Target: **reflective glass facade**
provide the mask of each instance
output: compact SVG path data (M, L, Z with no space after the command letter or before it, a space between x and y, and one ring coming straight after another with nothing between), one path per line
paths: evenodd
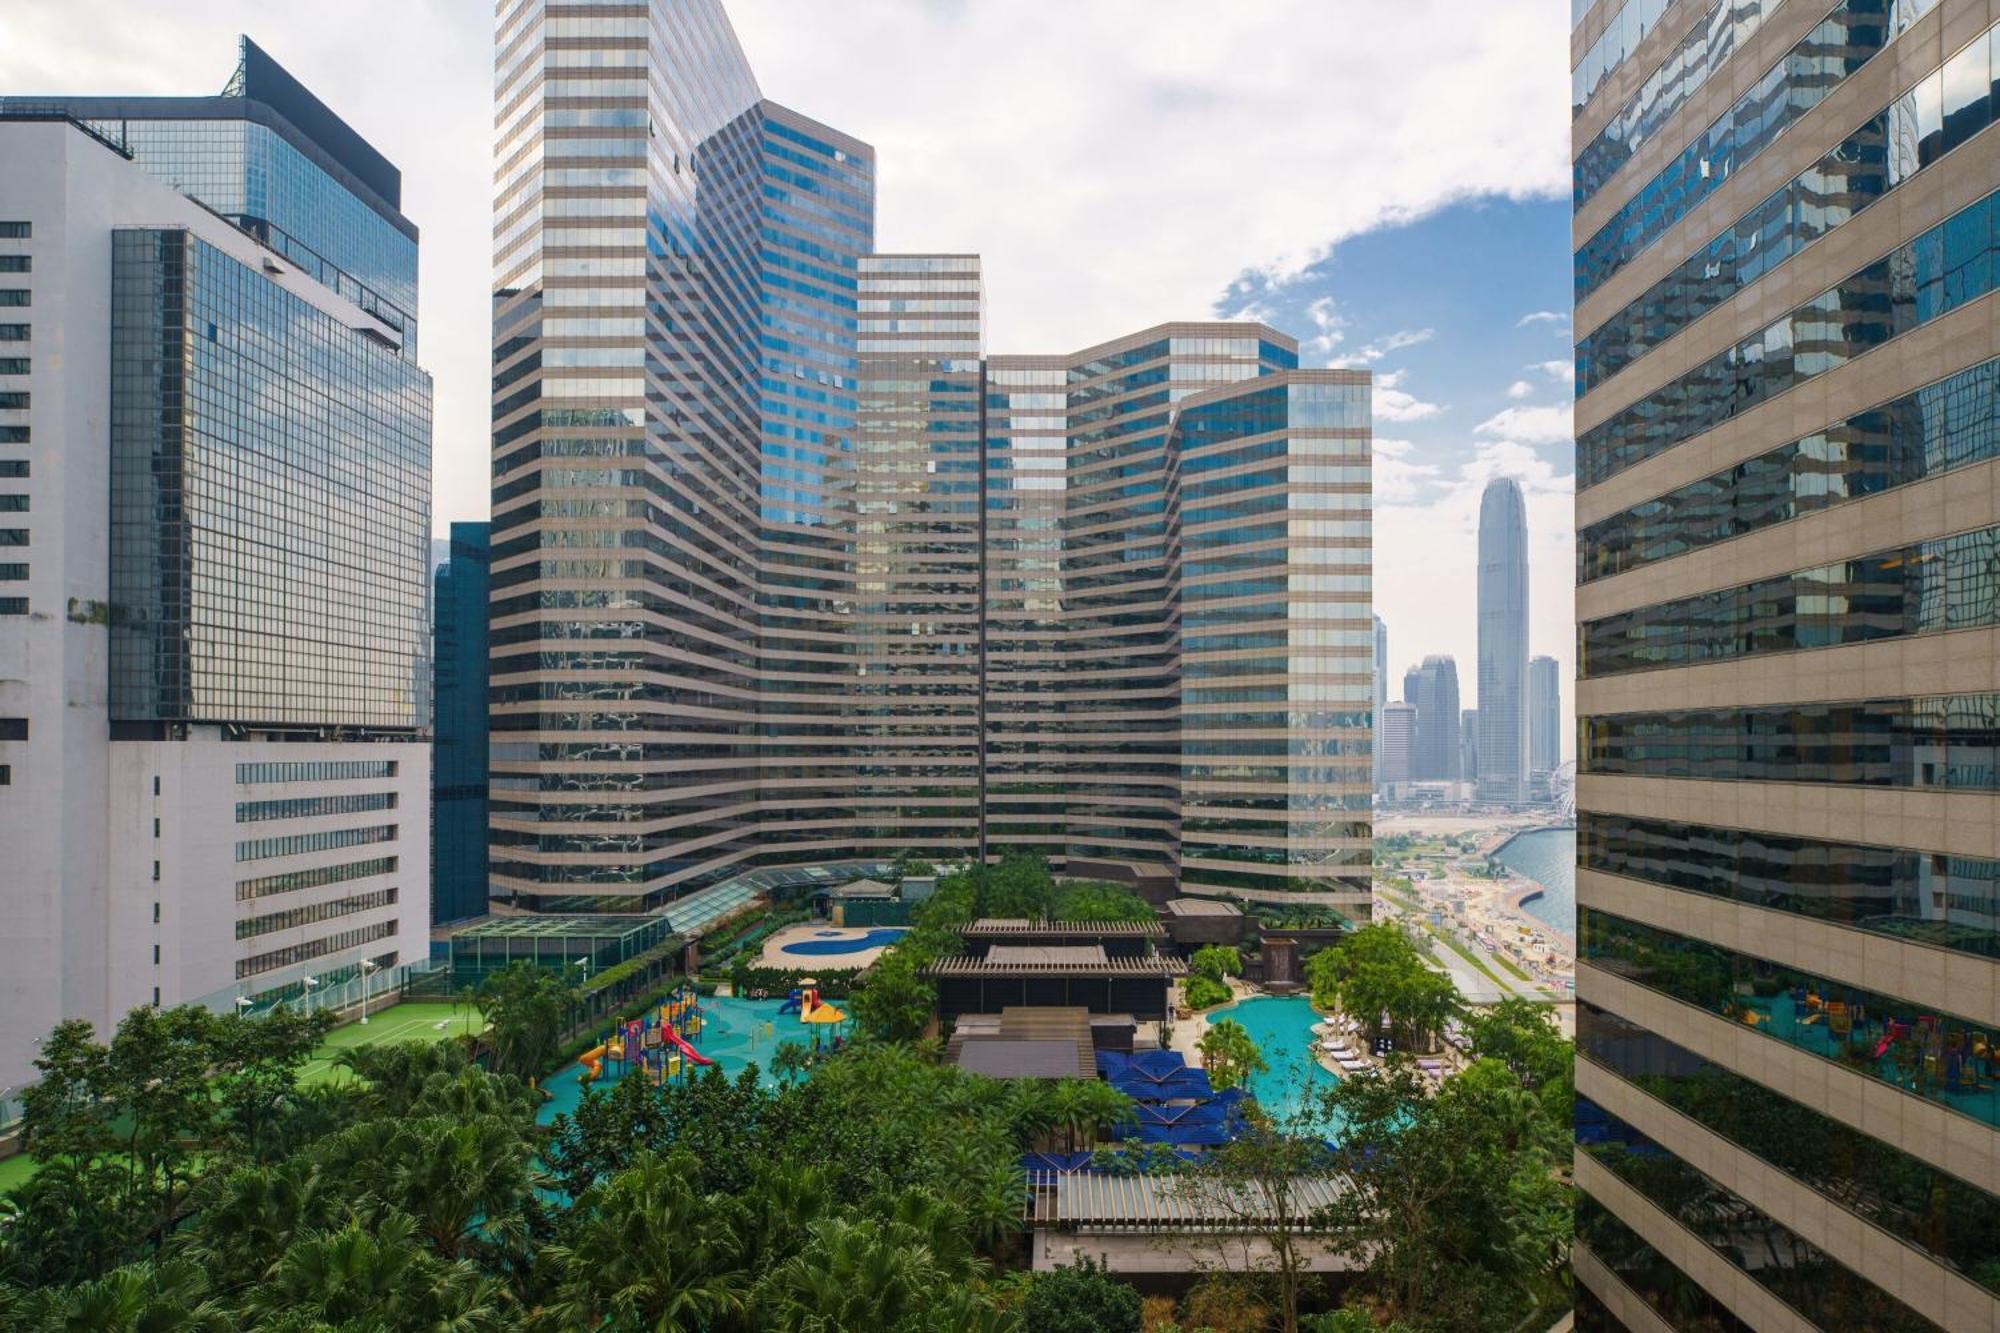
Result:
M1999 1086L2000 864L1982 831L2000 823L2000 707L1981 668L2000 620L2000 520L1987 502L2000 457L2000 329L1990 318L1996 268L1995 13L1982 0L1734 0L1654 21L1690 28L1646 42L1665 62L1639 80L1622 37L1589 67L1574 139L1578 514L1578 1146L1579 1327L1768 1328L1981 1328L2000 1324ZM1592 8L1572 50L1597 50L1605 3Z
M491 881L495 894L547 910L646 910L756 865L1025 848L1104 873L1170 874L1182 865L1190 784L1206 783L1197 839L1212 886L1340 891L1367 875L1367 727L1368 431L1365 377L1299 374L1294 343L1259 325L1172 324L1068 355L985 357L979 260L967 255L874 253L875 154L867 145L762 98L716 0L671 4L503 4L498 27L491 685ZM1253 381L1265 391L1255 403L1196 399ZM1195 656L1222 685L1192 696Z
M1518 483L1509 477L1489 481L1482 497L1478 537L1478 768L1476 774L1479 800L1504 804L1523 804L1528 798L1530 720L1527 686L1529 602L1527 536L1524 496Z
M439 923L479 916L487 911L488 739L488 676L489 526L484 523L452 523L448 560L433 573L432 638L434 734L432 772L432 922Z
M430 520L430 380L425 371L185 229L116 231L112 256L112 717L121 722L201 722L415 731L423 726L415 685L426 632L424 582Z

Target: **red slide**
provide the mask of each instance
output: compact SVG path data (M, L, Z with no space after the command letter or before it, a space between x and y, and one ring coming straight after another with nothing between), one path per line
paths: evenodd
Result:
M662 1034L665 1041L679 1052L690 1063L700 1066L709 1066L715 1063L712 1059L706 1057L694 1048L670 1025L662 1025Z

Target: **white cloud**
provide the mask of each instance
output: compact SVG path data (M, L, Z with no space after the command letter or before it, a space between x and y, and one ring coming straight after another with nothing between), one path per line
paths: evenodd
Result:
M1412 501L1431 490L1442 477L1442 469L1436 464L1416 462L1412 457L1415 446L1413 442L1401 439L1377 438L1373 441L1372 490L1375 504Z
M1310 361L1329 356L1335 347L1344 340L1344 320L1331 297L1323 296L1311 301L1306 313L1317 332L1301 344L1301 354ZM1257 314L1249 317L1269 320L1269 313L1259 307ZM1252 301L1252 308L1259 304Z
M1352 353L1332 360L1329 364L1336 368L1359 368L1377 362L1390 353L1426 343L1435 336L1435 329L1425 328L1416 330L1404 330L1393 332L1380 339L1369 342Z
M1575 365L1572 359L1555 359L1541 362L1526 368L1538 371L1550 379L1564 386L1573 387L1575 382Z
M1264 282L1295 279L1339 241L1473 196L1562 197L1568 190L1566 23L1547 0L1411 0L1375 7L1362 42L1318 0L1219 6L1205 0L942 4L910 0L729 0L729 13L767 96L873 144L878 152L878 244L884 249L981 252L993 352L1069 351L1162 320L1205 318L1217 301L1252 316ZM423 361L436 378L436 524L487 512L493 9L459 0L349 0L338 8L248 0L0 0L0 86L9 92L210 93L228 76L237 32L247 31L404 171L406 211L423 230ZM1437 412L1391 389L1387 411ZM1331 341L1333 328L1288 330Z
M1475 434L1530 444L1569 443L1574 439L1572 409L1569 405L1508 407L1474 427Z
M730 13L767 95L873 143L879 155L878 240L886 248L976 250L984 255L993 351L1058 351L1087 345L1157 320L1202 318L1222 294L1227 308L1241 308L1258 286L1230 287L1244 270L1281 282L1298 276L1340 240L1480 194L1544 198L1568 194L1565 20L1544 0L1407 0L1372 10L1363 41L1320 0L1268 0L1249 6L1185 0L946 4L899 0L734 0Z
M1406 423L1435 417L1444 410L1442 405L1422 400L1400 387L1407 372L1399 370L1377 374L1373 383L1373 413L1377 420Z
M1528 398L1534 391L1534 386L1525 380L1516 380L1507 387L1506 394L1508 398L1518 400Z
M1517 321L1516 327L1526 327L1537 324L1567 324L1571 318L1568 314L1556 311L1543 310L1527 313Z

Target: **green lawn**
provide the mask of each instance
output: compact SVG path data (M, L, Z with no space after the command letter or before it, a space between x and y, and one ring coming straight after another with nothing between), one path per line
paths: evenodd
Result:
M0 1161L0 1195L8 1192L25 1183L33 1173L34 1165L32 1159L25 1154L19 1154Z
M378 1042L418 1041L435 1042L459 1033L476 1034L484 1024L472 1004L456 1005L445 1002L404 1002L370 1016L368 1024L352 1023L333 1030L300 1070L300 1083L310 1084L349 1077L335 1062L340 1051ZM0 1194L19 1187L34 1173L34 1163L26 1154L0 1160Z
M376 1043L417 1041L436 1042L457 1034L476 1034L484 1024L473 1005L426 1001L402 1003L372 1015L366 1025L354 1022L333 1030L300 1072L300 1083L309 1084L347 1077L335 1062L341 1051Z

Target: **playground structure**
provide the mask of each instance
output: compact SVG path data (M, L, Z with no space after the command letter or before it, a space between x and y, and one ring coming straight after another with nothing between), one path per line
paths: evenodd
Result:
M715 1065L715 1061L701 1053L688 1038L699 1037L707 1021L698 995L685 986L653 1011L624 1023L579 1057L586 1086L604 1076L607 1065L616 1066L614 1078L635 1069L642 1072L656 1087L695 1068Z

